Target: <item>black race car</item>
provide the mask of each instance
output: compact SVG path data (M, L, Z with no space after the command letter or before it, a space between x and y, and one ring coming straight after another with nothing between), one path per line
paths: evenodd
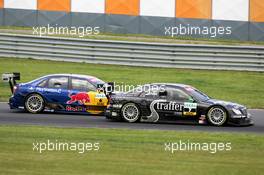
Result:
M126 93L117 93L111 95L110 103L105 112L106 118L110 119L123 120L131 123L139 121L142 122L154 122L163 121L170 122L174 121L179 123L186 122L190 123L209 124L217 126L221 126L225 124L239 125L252 125L253 123L251 116L248 112L246 107L235 103L227 102L210 98L205 94L195 88L188 85L180 84L158 83L154 84L147 84L136 88Z

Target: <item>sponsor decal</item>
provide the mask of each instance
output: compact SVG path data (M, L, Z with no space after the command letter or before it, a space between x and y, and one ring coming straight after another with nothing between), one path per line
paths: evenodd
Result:
M75 106L67 105L66 107L66 111L75 112L88 112L94 114L96 114L104 111L105 107L99 106Z
M199 124L207 124L206 116L205 115L201 115L199 119Z
M163 111L170 111L181 112L183 108L183 105L175 102L157 102L155 106L155 109Z
M197 103L193 103L185 102L184 104L184 108L195 109L197 108Z
M58 89L46 88L37 87L36 90L36 91L41 92L46 92L57 93L61 93L62 91L62 89Z
M168 102L165 100L155 100L150 104L150 108L151 114L148 116L142 117L141 121L144 122L157 122L159 119L159 115L157 111L166 111L179 112L183 114L184 117L184 115L189 116L195 116L197 113L197 103L186 103L182 104L175 102Z
M196 110L197 112L197 103L190 103L186 102L185 104L184 102L184 108L183 115L191 116L195 116L197 114Z
M97 94L96 94L95 98L101 98L99 99L103 98L107 98L106 97L104 93L99 93Z
M149 116L143 117L141 118L141 122L157 122L159 119L159 115L156 110L154 106L156 106L156 104L160 103L164 103L167 101L165 100L155 100L150 104L150 108L151 114Z
M186 102L183 104L182 104L175 102L157 102L155 106L155 109L159 111L166 111L181 112L184 114L182 115L190 116L194 116L198 113L196 113L197 109L197 103L192 103Z
M122 104L113 104L113 108L118 108L118 109L122 108Z
M117 112L112 112L112 116L117 116L118 115Z
M76 102L78 102L78 104L83 105L86 103L90 103L90 98L88 94L89 93L83 92L79 92L81 93L78 93L74 95L69 94L69 96L70 100L66 102L68 103L66 104L72 104Z
M73 106L75 107L68 105L66 107L66 111L79 112L85 112L86 111L86 107L80 106Z

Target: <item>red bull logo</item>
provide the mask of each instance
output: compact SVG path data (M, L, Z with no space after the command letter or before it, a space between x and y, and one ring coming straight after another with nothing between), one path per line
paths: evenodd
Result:
M71 104L77 102L81 105L84 105L86 103L90 103L90 99L89 95L85 92L81 92L79 93L78 93L74 95L69 95L70 100L66 102L68 103L66 104Z

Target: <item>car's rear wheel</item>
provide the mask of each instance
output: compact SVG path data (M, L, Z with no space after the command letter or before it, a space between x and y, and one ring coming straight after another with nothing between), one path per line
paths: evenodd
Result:
M223 107L219 106L213 106L215 107L211 107L207 113L207 117L208 121L211 125L217 126L221 126L225 124L227 120L228 115L226 111Z
M45 106L45 104L44 100L41 95L37 94L32 94L28 96L25 101L25 108L28 112L33 113L39 113L43 111Z
M138 121L138 120L140 116L140 111L137 105L133 103L128 103L123 106L121 112L122 110L122 116L124 120L130 123L134 123L134 122Z

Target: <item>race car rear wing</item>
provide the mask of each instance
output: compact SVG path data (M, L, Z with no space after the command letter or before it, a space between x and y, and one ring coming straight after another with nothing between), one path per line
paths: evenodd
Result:
M20 73L16 72L12 73L6 73L2 74L2 80L3 82L7 82L9 83L12 94L13 94L13 89L16 84L17 84L16 81L19 80L20 80Z

